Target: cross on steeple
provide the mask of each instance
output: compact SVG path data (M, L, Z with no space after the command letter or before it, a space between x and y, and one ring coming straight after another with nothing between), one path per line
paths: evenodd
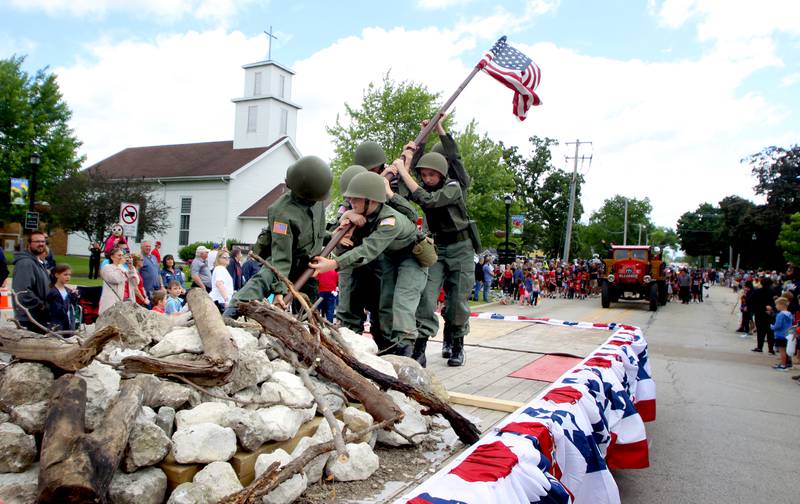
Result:
M277 37L273 34L272 30L272 26L270 24L269 31L270 32L264 31L264 32L268 37L268 56L267 61L271 61L271 51L272 39L278 40L277 39Z

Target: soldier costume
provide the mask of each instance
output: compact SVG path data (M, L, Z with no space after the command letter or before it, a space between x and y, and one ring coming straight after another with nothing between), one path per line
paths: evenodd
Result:
M436 335L439 326L435 311L437 298L443 286L445 293L443 357L448 358L448 366L459 366L464 364L464 338L469 331L469 310L467 298L471 289L474 266L474 251L464 196L465 182L448 177L448 162L442 154L430 152L421 157L415 168L419 172L423 167L441 174L439 183L432 188L424 184L420 186L411 180L408 172L401 175L411 191L410 199L420 205L424 211L428 228L433 234L439 260L429 268L428 281L417 312L419 335L414 353L416 359L424 356L428 339ZM452 158L460 164L457 154Z
M332 181L332 175L329 167L323 160L315 156L304 156L288 168L285 181L289 190L267 209L268 225L259 236L253 250L260 257L265 258L290 280L294 281L307 269L310 259L321 252L326 232L323 200L327 197ZM280 304L288 289L268 268L261 268L233 297L224 314L233 317L237 316L236 306L239 301L262 300L272 294L276 295L275 303ZM302 289L313 300L316 296L316 280L310 279Z
M417 326L415 318L415 310L426 281L427 269L420 266L412 251L418 239L418 231L415 224L399 212L386 204L386 192L384 179L375 173L361 173L352 179L344 195L349 198L364 199L365 208L362 214L366 219L366 224L356 229L353 235L354 248L337 254L336 259L315 258L311 266L323 272L334 268L341 270L351 267L358 268L377 260L380 271L379 317L386 336L391 335L395 354L411 356L417 335Z

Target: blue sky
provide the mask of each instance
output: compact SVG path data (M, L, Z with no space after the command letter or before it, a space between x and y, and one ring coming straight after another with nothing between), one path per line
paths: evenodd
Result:
M519 0L498 3L478 0L440 0L392 2L169 0L0 0L0 57L27 53L26 67L32 71L47 66L57 73L66 99L74 113L73 124L90 163L130 146L227 139L232 138L233 106L229 99L242 93L242 64L265 58L266 38L261 32L272 25L279 38L273 47L273 58L297 71L293 99L302 105L297 142L302 152L330 156L333 152L324 130L343 109L343 102L357 102L364 87L390 69L394 78L415 80L447 95L498 36L508 34L510 43L532 57L543 70L539 91L544 103L522 124L512 117L509 92L482 74L458 100L456 118L460 127L473 117L490 137L525 147L529 135L550 136L563 141L592 140L594 160L584 190L585 218L615 193L652 199L656 223L671 226L682 212L733 193L754 199L749 169L738 160L769 145L788 145L798 142L800 101L800 2L773 0L658 0L636 1ZM557 166L563 166L563 147L554 152Z

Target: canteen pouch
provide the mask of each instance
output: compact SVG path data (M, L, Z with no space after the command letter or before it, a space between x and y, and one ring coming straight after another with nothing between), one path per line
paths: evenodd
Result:
M425 236L416 243L412 249L412 253L420 265L427 268L434 264L438 261L438 257L433 239L427 236Z
M482 250L482 246L476 222L477 221L471 220L469 222L468 230L471 242L474 250L476 254L480 254Z

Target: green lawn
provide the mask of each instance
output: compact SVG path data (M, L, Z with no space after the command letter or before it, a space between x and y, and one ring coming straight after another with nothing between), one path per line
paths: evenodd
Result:
M57 255L55 258L57 264L65 263L70 265L72 270L72 278L71 283L75 285L84 286L98 286L102 285L102 279L88 279L89 261L88 256L79 256ZM13 253L7 252L5 253L11 275L13 278Z

